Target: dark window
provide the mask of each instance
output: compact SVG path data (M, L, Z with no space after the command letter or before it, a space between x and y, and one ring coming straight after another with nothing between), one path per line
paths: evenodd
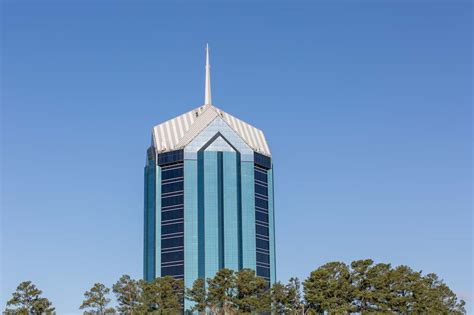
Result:
M268 209L268 201L260 198L258 197L256 197L255 200L255 204L256 206L261 208Z
M267 169L270 169L271 167L271 158L261 154L254 152L254 158L255 164L256 164L263 167Z
M268 223L268 214L263 212L257 211L256 212L256 220Z
M183 150L179 150L175 151L164 153L158 155L158 163L159 165L163 165L167 164L174 163L181 161L183 161Z
M184 198L182 194L181 195L168 197L163 197L162 200L162 207L167 207L169 206L183 204L184 202Z
M162 234L169 234L183 232L184 230L184 223L176 223L178 224L174 224L162 225Z
M176 251L174 252L162 253L161 257L162 261L162 263L177 261L181 261L184 260L184 251Z
M183 177L183 167L179 167L179 168L166 169L162 169L162 180L167 180L173 178Z
M255 170L254 175L255 175L255 179L261 181L265 183L267 183L268 177L266 172L263 173L262 171Z
M270 269L266 267L257 266L257 276L259 276L269 278L270 276Z
M162 221L173 220L183 218L183 209L176 209L178 210L169 211L165 211L161 213L161 215Z
M268 188L264 186L260 185L259 184L255 183L255 192L259 194L264 196L268 196Z
M269 228L267 227L263 227L265 226L259 225L257 223L256 228L256 233L261 235L268 236Z
M257 238L256 241L256 247L259 248L267 250L269 250L269 241L267 240L265 240Z
M161 240L161 246L163 249L166 248L170 248L184 246L184 237L180 236L181 237L177 237L164 239Z
M179 266L162 267L161 270L161 276L165 276L170 275L170 276L177 275L183 275L184 273L184 265L177 265Z
M182 191L184 186L184 184L182 180L178 182L176 182L163 184L162 187L162 192L163 194L172 192L177 191Z
M266 254L257 252L257 262L266 263L264 264L269 264L270 262L269 254Z

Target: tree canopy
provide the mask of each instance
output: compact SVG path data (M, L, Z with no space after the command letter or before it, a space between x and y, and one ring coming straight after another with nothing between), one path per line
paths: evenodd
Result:
M124 275L111 287L117 302L116 310L109 306L111 299L109 295L110 289L100 283L95 283L93 287L84 293L84 300L80 306L88 314L102 315L116 313L130 315L149 314L172 315L183 313L185 297L193 306L185 312L216 315L270 313L275 314L453 314L465 314L465 302L458 299L455 293L434 273L424 274L405 265L394 267L384 263L375 263L370 259L353 261L350 265L340 262L330 262L315 269L301 285L299 278L290 278L288 283L275 282L271 287L267 279L256 276L255 271L250 269L243 269L237 272L229 269L221 269L211 278L195 280L191 288L184 288L183 280L167 276L157 278L150 282L132 279L129 275ZM21 282L8 302L5 314L33 315L46 314L54 314L55 309L47 298L41 297L42 292L29 281Z
M304 297L307 310L320 314L356 314L380 313L389 314L465 314L464 301L459 301L454 293L434 274L422 275L422 272L417 272L406 266L400 266L393 268L388 264L376 264L370 259L353 261L350 266L340 262L332 262L324 265L313 271L304 283Z
M12 295L11 299L7 301L7 307L4 314L30 315L53 314L55 309L52 304L47 298L41 297L42 291L38 289L31 281L24 281L19 284L16 290ZM11 306L15 308L7 308Z

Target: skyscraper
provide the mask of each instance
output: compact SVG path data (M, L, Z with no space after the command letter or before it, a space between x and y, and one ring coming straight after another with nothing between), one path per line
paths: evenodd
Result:
M275 261L275 240L273 190L273 165L270 151L263 132L212 105L209 52L206 47L205 105L153 127L151 145L148 149L145 172L144 276L146 280L168 275L183 279L186 287L191 287L195 279L212 277L219 269L226 268L237 270L250 268L273 284L276 278Z

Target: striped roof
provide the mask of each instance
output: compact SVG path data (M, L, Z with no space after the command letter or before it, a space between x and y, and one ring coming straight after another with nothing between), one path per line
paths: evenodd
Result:
M155 147L158 152L164 152L182 149L189 143L205 128L215 119L219 117L223 119L245 142L250 148L259 153L271 156L270 150L267 143L264 135L262 131L250 125L219 109L212 105L205 105L153 127L153 139Z

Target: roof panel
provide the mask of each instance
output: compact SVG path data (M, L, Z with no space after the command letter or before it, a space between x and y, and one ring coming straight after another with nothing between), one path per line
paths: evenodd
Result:
M155 146L158 152L165 152L184 148L192 140L208 125L219 115L254 151L270 156L271 154L263 132L249 124L211 105L204 105L186 113L158 125L153 128L153 137Z

